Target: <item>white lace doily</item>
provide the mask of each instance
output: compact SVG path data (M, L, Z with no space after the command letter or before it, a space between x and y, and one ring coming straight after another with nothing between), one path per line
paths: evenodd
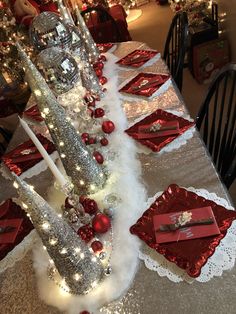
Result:
M228 230L226 236L222 239L220 243L217 247L214 253L208 260L206 264L202 267L200 276L194 279L187 275L185 271L173 263L170 262L163 256L147 246L148 245L143 246L139 253L139 258L144 261L146 267L151 270L155 271L162 277L166 277L170 280L177 283L183 281L190 283L194 282L195 280L199 282L207 282L215 276L221 276L224 270L229 270L234 266L236 255L236 220L234 220L231 226ZM234 210L225 199L218 197L215 193L211 193L204 189L197 189L190 187L186 190L196 193L196 194L205 198L211 200L227 209ZM158 192L154 197L150 198L147 203L147 208L154 202L156 198L160 196L163 192Z
M141 153L148 154L146 155L151 154L154 156L167 152L171 152L171 151L179 149L182 146L186 144L188 140L192 138L195 131L195 127L193 126L186 131L164 147L158 152L154 152L149 148L143 145L136 141L138 148L138 152ZM173 110L165 110L165 111L173 114L179 117L181 117L191 122L195 121L187 114L186 113ZM143 119L150 114L141 116L131 123L130 123L129 127L137 123Z
M46 163L44 159L29 169L24 172L19 176L21 179L30 178L34 176L38 175L42 172L48 169L48 165ZM11 180L8 173L9 170L8 169L4 163L2 163L0 167L0 171L4 178L10 180ZM59 157L58 153L59 152L55 151L51 154L50 155L51 159L55 162Z

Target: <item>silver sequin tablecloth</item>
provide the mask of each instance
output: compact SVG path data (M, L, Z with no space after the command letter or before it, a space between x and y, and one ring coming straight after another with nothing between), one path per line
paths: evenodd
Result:
M195 282L191 285L187 283L174 283L165 277L161 277L155 272L148 270L141 261L140 266L133 283L131 287L123 297L103 308L103 313L126 314L149 314L190 313L194 314L213 313L235 313L236 277L236 268L230 271L225 271L221 277L214 278L206 283ZM174 183L186 187L204 188L230 201L227 191L221 183L197 131L195 131L194 136L177 150L156 156L140 154L143 177L149 196L153 196L156 192L164 190L169 184ZM29 251L22 260L17 262L13 267L0 274L0 314L7 314L13 313L18 314L57 314L58 310L43 303L38 297L37 288L31 258L31 251ZM143 101L134 102L124 101L123 106L129 120L133 120L139 116L153 111L158 108L182 111L187 111L180 95L175 87L171 86L166 92L149 102ZM117 57L122 57L138 48L148 48L143 44L134 42L120 43L114 53ZM33 182L39 192L44 195L46 189L45 182L51 181L51 174L47 171L37 176L37 183L33 178L28 182ZM13 192L10 182L0 176L0 201L12 196ZM155 64L145 68L141 71L163 73L167 72L166 65L159 59ZM126 70L118 72L120 83L139 72ZM25 140L19 126L12 141L11 147Z

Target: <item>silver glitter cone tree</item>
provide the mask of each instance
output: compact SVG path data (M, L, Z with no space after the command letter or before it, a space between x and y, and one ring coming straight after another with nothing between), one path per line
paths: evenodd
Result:
M99 259L91 253L86 245L68 224L61 218L57 215L53 208L37 193L25 182L14 174L12 174L14 179L14 186L17 190L24 209L30 217L33 224L57 270L60 275L68 287L70 292L74 294L82 294L86 293L94 287L101 279L103 275L103 268Z
M78 64L81 65L81 74L82 84L86 89L94 94L102 97L104 95L103 90L103 88L99 81L99 80L95 72L88 59L86 51L84 47L84 42L81 37L80 31L79 30L76 26L70 25L69 27L71 31L72 37L72 42L71 49L73 57L77 60Z
M89 61L92 63L98 61L100 54L98 49L93 39L91 34L88 29L84 20L80 13L78 6L76 6L75 11L77 19L77 25L80 31L81 31L85 46L86 51L89 57Z
M89 91L93 94L97 95L102 97L104 94L102 85L101 85L97 76L89 60L87 55L86 48L86 38L82 35L82 31L81 31L76 27L69 11L65 6L62 0L57 0L58 7L62 18L64 22L70 30L72 38L71 45L71 50L73 56L81 67L81 73L82 85ZM94 54L88 54L89 55L94 55L94 58L91 57L90 60L96 61L99 57L99 52ZM95 50L97 47L93 41L93 45L95 45Z
M25 69L26 79L37 102L37 105L48 127L50 134L59 154L64 167L67 174L71 179L77 193L80 194L87 194L92 193L103 186L105 182L105 176L101 168L91 155L73 126L66 115L64 110L58 103L53 93L50 89L40 73L22 49L20 45L17 42L17 47Z
M63 0L57 0L57 4L60 14L65 22L68 23L72 24L73 26L74 22L74 21L68 8L64 5Z

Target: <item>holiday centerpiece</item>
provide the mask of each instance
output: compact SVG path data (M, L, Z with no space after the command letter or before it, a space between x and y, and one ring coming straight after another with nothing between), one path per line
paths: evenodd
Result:
M99 58L93 66L98 76L103 78L103 83L107 89L102 100L91 92L91 84L83 87L83 70L79 59L69 53L73 47L80 48L81 36L79 31L77 43L67 32L67 24L53 17L54 41L51 41L51 36L43 40L42 34L39 30L40 26L35 27L35 20L41 18L39 14L33 21L30 32L34 45L40 51L35 61L37 68L23 50L21 46L17 44L18 51L26 74L26 79L41 115L58 152L63 165L58 169L34 137L25 122L21 120L22 125L44 158L60 186L59 190L52 186L46 202L24 182L18 178L14 178L20 195L20 204L29 215L43 243L39 242L34 253L36 273L41 297L48 303L73 313L83 309L95 310L105 303L118 297L131 283L137 267L137 253L138 241L129 235L129 227L141 213L136 210L144 201L144 190L138 179L140 172L140 166L135 157L136 147L123 131L127 122L121 107L119 96L117 79L114 75L116 58L108 54L107 68ZM66 299L61 298L61 290L65 293ZM61 31L69 37L63 38ZM128 195L124 197L124 189ZM120 150L120 140L123 146ZM77 95L76 99L71 95ZM83 53L87 56L84 48ZM88 267L84 267L84 262Z

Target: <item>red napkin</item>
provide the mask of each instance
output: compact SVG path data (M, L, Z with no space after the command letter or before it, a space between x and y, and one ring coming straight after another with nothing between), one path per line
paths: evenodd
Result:
M182 134L187 130L194 125L194 122L191 122L181 117L179 117L171 113L158 109L150 115L146 117L142 120L135 124L125 131L127 134L135 139L140 143L150 148L152 151L157 152L161 150L165 146ZM158 122L164 127L172 127L176 126L176 130L171 130L160 133L156 136L143 137L142 127L146 128L147 126L151 126ZM177 125L178 122L178 127Z
M24 237L28 235L33 228L33 226L26 214L24 210L10 199L9 199L4 202L4 203L0 205L0 221L18 220L22 220L22 222L19 229L15 239L13 243L4 244L0 244L0 260L4 258L8 253L9 252L24 239Z
M20 228L23 221L23 219L3 219L5 220L0 220L0 228L2 227L6 227L11 226L9 227L14 227L15 229L11 231L3 233L0 233L0 244L3 244L14 243Z
M136 235L145 242L148 246L152 248L169 260L187 272L190 277L197 277L201 274L201 269L205 264L210 256L214 254L216 248L220 243L220 242L226 235L228 229L236 218L236 211L228 210L212 201L208 200L174 184L172 184L164 192L161 196L156 199L154 203L150 206L138 220L130 229L131 233ZM156 243L156 235L153 223L153 217L157 215L177 212L180 211L187 211L202 207L207 207L207 205L211 207L220 232L220 234L203 238L195 239L191 239L187 241L183 241L167 243Z
M43 159L43 158L31 140L28 140L11 151L3 156L2 159L6 166L17 175L21 175L21 174L35 165ZM35 135L43 145L49 155L55 151L55 147L53 143L49 141L49 140L40 134Z
M31 107L25 111L24 112L24 116L25 114L27 118L29 118L38 122L42 122L44 119L43 119L37 106L38 105L35 105Z

